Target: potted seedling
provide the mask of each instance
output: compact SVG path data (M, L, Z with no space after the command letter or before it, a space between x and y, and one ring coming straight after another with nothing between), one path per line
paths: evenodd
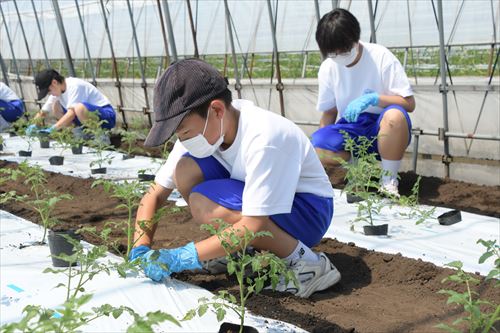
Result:
M139 207L141 199L147 189L145 185L136 180L132 181L116 182L104 179L100 179L93 182L92 187L102 186L106 192L111 194L111 197L119 199L121 203L115 207L118 209L127 209L127 220L123 221L107 223L107 226L111 226L112 228L126 234L127 240L127 244L125 253L120 253L127 261L130 252L134 245L134 238L135 226L134 211ZM154 218L154 223L159 219L164 210L159 210ZM115 250L119 250L117 247Z
M363 228L365 235L387 235L388 224L378 225L374 225L374 216L379 214L384 205L384 201L377 193L380 188L379 179L384 175L383 171L378 162L375 153L370 153L369 149L372 145L375 138L371 139L364 137L360 137L356 140L352 139L346 132L343 132L345 143L344 150L351 153L351 161L345 161L342 159L336 159L346 170L346 177L347 183L343 191L352 196L348 199L348 203L356 203L358 209L357 216L353 222L362 221L368 223ZM351 225L352 231L355 225Z
M76 250L74 244L70 241L68 241L68 237L78 242L81 240L80 236L73 230L49 230L48 236L48 240L52 261L54 267L65 267L77 265L77 261L73 262L61 259L62 254L69 256L73 255Z
M56 141L58 145L61 149L59 155L52 156L48 159L51 165L63 165L64 161L64 157L63 155L64 151L69 150L72 146L74 138L71 128L62 128L62 129L52 132L50 136L52 138Z
M137 146L137 140L139 136L140 135L136 132L131 130L120 129L119 132L121 135L121 140L123 144L124 142L126 146L126 150L124 150L123 160L134 158L136 153L140 153L142 150L141 148Z
M370 153L369 150L376 138L370 139L364 137L360 137L356 140L352 139L346 132L343 132L345 143L345 151L351 154L351 161L346 161L340 158L336 158L336 159L346 171L345 179L347 183L342 191L346 193L347 201L349 203L356 203L363 200L363 196L359 195L361 193L380 188L378 180L382 175L382 171L377 160L375 153Z
M39 132L35 135L38 137L40 145L40 148L44 149L49 148L50 148L50 134L48 133L43 132Z
M205 298L199 299L200 306L189 311L182 320L190 320L196 316L203 316L209 308L215 313L218 321L222 321L225 316L227 309L235 312L240 320L239 326L232 323L223 323L219 332L259 332L254 328L244 325L246 311L245 306L247 299L252 295L260 293L266 284L270 284L274 290L282 277L286 283L293 281L297 286L297 281L293 272L288 269L284 261L272 253L264 252L252 255L246 250L252 241L260 237L272 237L271 233L266 231L258 232L253 232L247 229L239 230L219 220L215 226L210 224L202 225L202 229L209 231L213 235L217 235L226 254L228 275L236 275L239 288L238 298L226 291L222 291L211 299ZM246 272L251 268L253 276L246 276Z
M83 132L92 138L87 141L90 147L94 148L96 159L90 162L90 166L91 170L91 174L104 174L107 172L107 168L102 166L105 164L111 164L112 158L113 160L112 152L105 150L114 148L109 144L107 139L110 131L101 126L107 121L98 119L97 115L91 114L88 119L84 123L85 128L84 128ZM93 166L97 166L97 168L92 168Z
M0 135L0 151L4 151L3 150L5 143L3 136Z
M92 307L87 306L93 295L86 292L86 284L99 274L104 273L110 274L111 263L105 264L103 260L107 254L107 248L103 246L94 246L86 251L81 244L70 237L65 236L74 247L75 251L70 255L61 254L58 258L70 263L67 268L61 269L46 268L43 273L65 274L67 278L66 283L60 283L56 287L64 287L66 291L66 298L63 304L55 309L51 308L44 308L39 305L28 305L23 310L24 316L19 322L4 324L0 329L4 333L19 332L43 333L48 332L81 332L80 328L84 327L93 321L102 317L112 317L117 320L125 311L133 318L133 323L128 327L127 332L154 332L154 326L167 320L179 326L179 322L170 314L159 311L138 314L132 308L125 306L116 307L108 304ZM77 261L80 265L76 268L72 268Z
M40 166L31 166L25 161L20 163L16 169L1 169L2 173L7 175L13 181L20 181L29 186L31 191L34 195L33 199L26 197L22 200L24 202L33 208L38 214L44 229L42 239L38 244L45 244L45 238L48 230L59 222L51 215L57 203L63 200L68 200L72 199L72 196L68 194L60 194L51 190L46 187L47 181L46 177Z
M140 169L138 172L138 178L142 181L152 181L155 179L155 175L156 173L160 168L168 157L169 153L168 148L169 144L167 143L170 141L166 141L168 142L165 142L162 148L161 158L153 158L153 162L157 165L156 170L156 171L152 173L147 173L152 169Z
M30 157L32 154L32 144L35 138L36 133L32 133L29 135L26 134L26 129L32 124L25 116L21 117L14 123L14 127L17 135L23 138L23 140L27 143L27 147L26 150L21 150L18 152L19 156L24 157Z

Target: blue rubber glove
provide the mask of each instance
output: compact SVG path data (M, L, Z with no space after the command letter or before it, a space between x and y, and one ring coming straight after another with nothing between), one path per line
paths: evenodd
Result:
M55 125L52 126L47 128L41 129L37 132L40 133L49 134L53 132L56 128L55 129Z
M28 136L32 136L34 133L38 132L39 128L34 124L29 125L25 130L25 134Z
M374 106L378 105L379 101L379 94L375 92L364 92L366 93L350 102L347 107L343 115L344 119L350 122L356 122L360 114L364 111L370 106Z
M139 246L134 248L130 251L129 256L129 261L132 261L136 259L141 257L149 251L151 250L151 248L145 245L141 245Z
M153 280L158 282L176 272L186 270L201 269L202 266L199 260L197 251L192 241L185 246L173 249L169 249L151 250L144 254L142 258L143 260L142 265L147 276Z

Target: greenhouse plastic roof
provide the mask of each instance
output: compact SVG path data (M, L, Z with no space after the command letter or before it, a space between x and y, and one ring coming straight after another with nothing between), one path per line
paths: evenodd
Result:
M411 1L389 0L377 2L378 6L374 5L377 42L388 47L439 45L439 36L432 1L410 0ZM444 33L445 42L453 44L495 42L498 34L499 1L485 0L466 0L462 1L443 1ZM314 1L272 1L273 12L277 11L276 33L279 52L318 51L314 36L317 23ZM273 53L272 37L268 10L266 1L241 0L228 2L233 24L236 53ZM226 54L231 52L223 0L213 1L191 1L196 31L199 54ZM165 56L164 46L156 1L134 0L131 4L142 56ZM126 2L106 1L105 6L116 57L132 57L137 55L132 37L132 27ZM111 57L99 1L79 1L92 59ZM64 59L65 57L51 1L34 0L45 41L49 59ZM194 49L186 2L168 0L169 10L173 23L173 32L178 55L194 55ZM72 55L75 58L85 59L86 55L82 34L78 21L77 11L73 2L58 1ZM31 2L18 2L19 11L33 59L43 59L44 55ZM12 1L3 1L2 6L13 42L16 59L28 59L27 51L19 27L19 20ZM351 10L361 24L361 40L370 40L370 21L366 1L340 0L338 6ZM10 50L6 36L5 28L2 23L0 27L0 50ZM321 0L319 4L320 16L332 9L332 0ZM7 59L11 59L11 53L6 51L1 55Z

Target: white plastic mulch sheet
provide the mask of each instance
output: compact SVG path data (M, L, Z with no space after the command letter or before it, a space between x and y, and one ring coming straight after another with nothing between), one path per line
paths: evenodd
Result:
M402 207L386 205L375 219L374 224L383 224L388 223L388 236L364 236L363 229L364 222L354 222L354 232L350 230L352 221L357 215L357 204L347 204L345 194L335 189L335 198L334 217L330 227L325 237L334 238L343 242L354 242L357 246L382 252L395 254L400 252L403 256L431 262L439 266L443 266L450 262L458 260L464 262L463 270L470 272L479 272L483 275L487 275L494 266L493 258L482 264L478 264L478 260L485 251L485 247L476 243L478 239L500 241L500 220L496 218L469 213L461 212L462 221L452 225L446 226L440 225L437 219L439 215L451 209L437 207L432 218L419 225L415 224L415 220L403 217L398 213L408 213L410 209ZM428 205L421 208L432 209Z
M101 166L107 168L107 173L102 175L91 175L89 164L96 159L96 154L91 148L83 147L83 154L77 155L73 155L70 149L62 151L54 140L50 142L50 148L41 149L38 140L33 141L31 148L32 152L32 157L22 157L18 156L18 151L28 149L28 143L20 136L10 137L6 134L1 134L5 141L4 144L3 154L0 154L1 159L18 163L27 160L29 163L38 164L45 170L83 178L87 178L91 176L113 179L133 179L137 178L138 173L141 169L150 174L155 174L157 170L165 161L161 159L154 159L142 156L137 156L134 158L123 160L123 154L109 151L103 152L103 156L112 156L111 164L105 163ZM64 156L64 164L59 166L49 164L49 157L58 155ZM93 168L98 168L96 164Z
M57 309L65 299L65 288L53 288L58 284L67 282L64 274L42 273L45 268L52 266L48 245L33 245L19 249L19 244L30 244L41 239L42 227L0 210L0 290L1 294L0 315L0 325L22 319L22 309L28 304L39 305L48 308ZM107 303L116 306L128 306L144 316L147 312L160 310L181 319L187 311L198 306L198 298L205 297L210 298L214 296L207 290L173 279L167 279L162 283L155 283L143 275L120 278L116 272L112 272L109 276L105 273L101 273L85 285L86 291L95 295L81 310L88 310L92 307ZM208 311L203 317L196 317L189 321L181 322L182 328L167 321L155 327L155 331L162 332L218 332L220 325L212 311ZM105 317L96 320L81 329L85 332L124 332L133 320L127 313L116 319ZM289 324L248 314L244 324L253 326L261 332L306 332ZM235 313L228 311L224 321L238 323L238 319ZM121 260L110 253L106 260ZM91 245L84 243L86 247Z

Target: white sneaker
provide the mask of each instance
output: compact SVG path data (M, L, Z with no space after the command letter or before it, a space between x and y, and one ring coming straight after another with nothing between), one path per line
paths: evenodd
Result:
M379 191L383 194L387 195L390 199L390 197L400 198L400 195L398 190L398 186L399 184L397 179L393 178L383 182Z
M218 258L200 262L202 263L202 268L197 271L207 274L211 274L215 275L217 274L226 273L227 271L227 265L228 261L227 261L226 257L222 257Z
M297 279L298 285L298 289L295 285L293 281L290 281L286 285L284 279L278 283L275 290L283 292L289 292L299 297L307 298L315 292L324 290L334 285L340 281L341 277L340 273L324 253L318 253L319 260L314 262L302 260L300 260L292 264L290 268L294 273ZM270 286L265 289L272 289L272 287Z

